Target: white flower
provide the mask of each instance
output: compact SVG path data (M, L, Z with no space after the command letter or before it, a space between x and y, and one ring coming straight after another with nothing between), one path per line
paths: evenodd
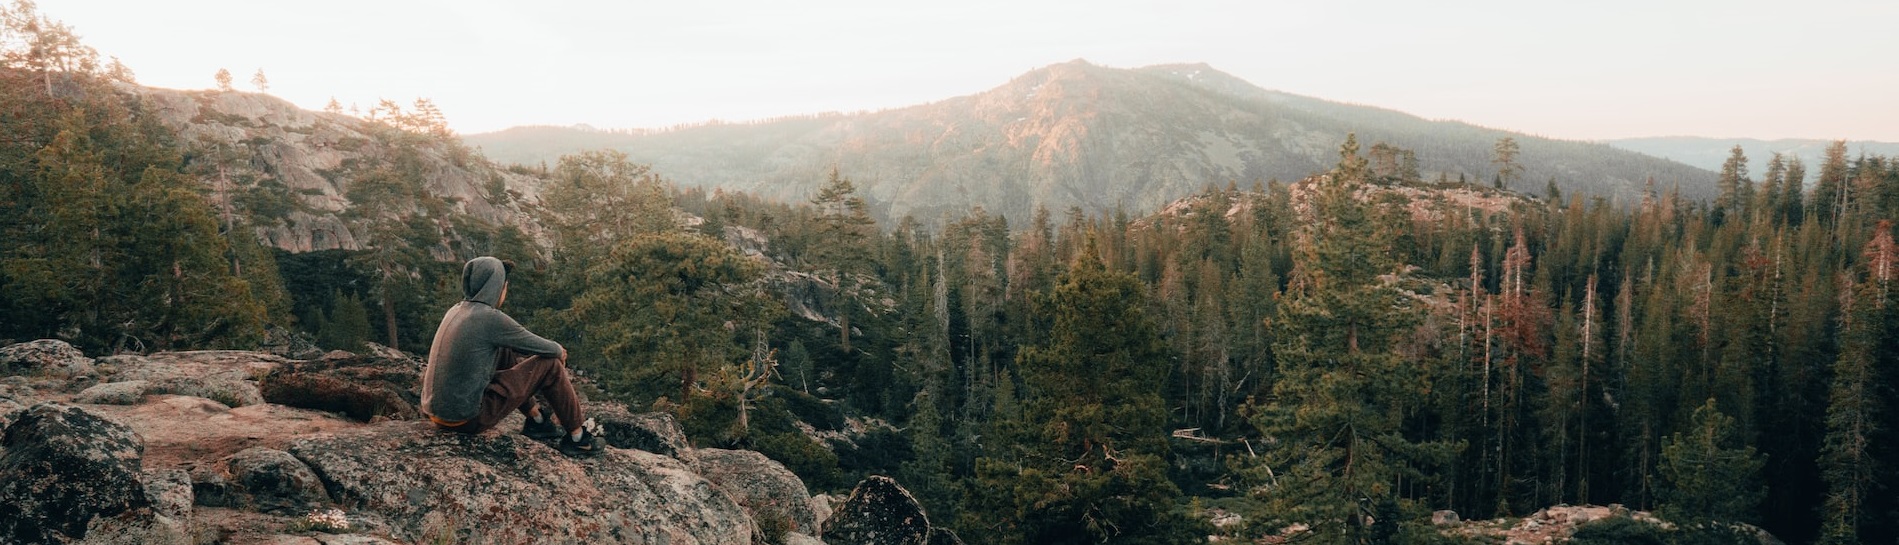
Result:
M350 525L344 512L338 509L331 508L327 509L314 510L302 518L302 525L311 530L329 532L349 531Z

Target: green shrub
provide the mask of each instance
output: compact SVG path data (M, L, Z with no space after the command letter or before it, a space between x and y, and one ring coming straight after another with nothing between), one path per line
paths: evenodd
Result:
M838 467L838 456L814 440L800 433L792 432L765 435L757 437L752 446L757 451L783 464L807 484L812 491L840 489L848 485Z
M1636 520L1625 516L1614 516L1585 523L1578 527L1568 543L1575 545L1668 545L1667 532L1658 525Z

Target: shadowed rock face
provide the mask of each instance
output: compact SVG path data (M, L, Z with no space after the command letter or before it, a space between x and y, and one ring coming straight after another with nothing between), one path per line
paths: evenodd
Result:
M109 517L152 507L141 478L142 442L131 429L71 405L44 402L29 409L7 428L3 439L4 455L0 455L0 541L15 543L55 543L84 536L95 517Z
M313 471L301 461L283 451L261 447L255 447L236 453L226 462L233 484L249 497L249 505L265 510L273 510L297 513L327 500L324 487Z
M934 542L931 538L931 525L922 507L909 492L887 476L871 476L858 484L844 503L838 506L829 521L825 523L824 541L833 545L855 544L870 545L923 545Z
M421 417L416 407L420 400L416 389L423 363L400 353L360 355L337 351L315 360L290 362L259 381L262 397L270 402L296 407L338 412L360 421L368 421L377 416L402 420L412 420Z

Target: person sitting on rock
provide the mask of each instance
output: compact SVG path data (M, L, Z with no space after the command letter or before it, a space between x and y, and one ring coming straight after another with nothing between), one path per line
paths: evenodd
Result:
M559 451L571 456L593 456L604 450L604 441L596 435L598 428L592 419L584 419L566 364L567 352L560 344L533 334L497 308L505 301L512 263L483 255L464 264L462 280L463 300L447 310L435 335L422 379L421 409L438 428L472 434L488 431L514 410L527 417L522 434L539 440L560 437ZM546 401L565 432L555 425L534 398L537 394Z

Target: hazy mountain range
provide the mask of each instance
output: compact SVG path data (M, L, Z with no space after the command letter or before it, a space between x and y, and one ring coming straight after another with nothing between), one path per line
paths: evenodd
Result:
M1810 171L1818 167L1831 140L1798 139L1765 140L1737 138L1714 138L1677 136L1618 139L1606 141L1611 146L1677 161L1693 166L1718 172L1729 157L1733 146L1740 145L1749 161L1749 172L1756 179L1763 173L1772 153L1777 152L1789 157L1798 156ZM1847 141L1848 157L1853 159L1863 153L1890 156L1899 155L1899 143L1867 141Z
M657 131L602 131L579 127L521 127L464 138L499 163L552 164L562 154L597 148L619 149L681 185L727 188L785 200L806 200L835 164L887 218L913 214L923 219L976 205L1023 220L1038 204L1059 211L1075 205L1092 212L1122 207L1139 214L1208 186L1298 179L1333 166L1346 133L1356 133L1364 154L1377 141L1416 151L1423 180L1464 178L1488 185L1496 171L1491 162L1496 141L1507 136L1518 140L1525 172L1512 188L1540 194L1552 177L1564 191L1581 191L1631 203L1650 176L1664 189L1677 183L1689 198L1712 197L1713 172L1599 143L1548 139L1456 122L1428 120L1392 110L1333 102L1268 90L1201 64L1118 69L1074 61L1031 71L989 91L916 106L866 113L817 115L742 123L716 123Z

